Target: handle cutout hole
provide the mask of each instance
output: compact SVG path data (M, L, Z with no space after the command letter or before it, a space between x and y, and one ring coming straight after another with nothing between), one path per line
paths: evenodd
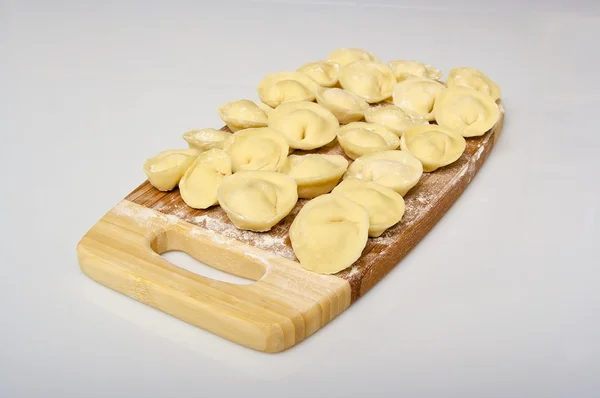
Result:
M161 256L172 264L186 270L207 278L233 284L242 285L254 284L255 280L245 278L222 271L207 265L188 254L183 251L177 250L170 250L172 251L167 251L161 254Z

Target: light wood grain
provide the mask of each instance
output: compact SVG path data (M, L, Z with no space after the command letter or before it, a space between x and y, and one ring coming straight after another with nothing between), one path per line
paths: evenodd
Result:
M194 210L184 203L177 189L170 192L160 192L145 181L106 215L83 237L78 247L81 268L88 276L126 295L242 345L265 352L276 352L286 349L308 337L339 314L381 280L433 227L467 187L487 158L502 129L505 112L500 100L501 118L493 129L481 137L467 139L467 149L457 162L433 172L424 174L418 185L405 196L406 210L403 220L377 238L370 238L359 260L351 267L335 275L325 276L303 270L297 262L288 237L289 225L307 200L300 200L292 212L268 233L257 233L237 230L218 206L207 210ZM205 278L170 264L158 254L169 250L182 250L203 262L225 272L255 280L253 284L241 286ZM336 141L311 153L344 154Z
M125 200L103 217L83 238L78 245L78 254L83 272L93 279L139 301L250 348L267 352L276 352L286 349L308 337L348 307L350 303L350 287L347 281L335 276L318 275L304 270L291 261L237 241L216 235L210 231ZM212 280L177 267L162 258L159 254L168 250L183 250L200 261L229 273L256 280L253 284L243 286Z

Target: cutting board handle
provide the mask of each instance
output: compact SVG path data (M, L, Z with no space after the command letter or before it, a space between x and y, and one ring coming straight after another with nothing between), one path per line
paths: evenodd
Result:
M275 255L151 209L123 200L88 231L79 243L77 250L81 269L89 277L121 293L244 346L264 352L276 352L284 350L302 341L346 309L350 304L350 287L347 281L336 276L315 274L302 269L298 263ZM257 281L248 285L239 285L211 279L186 270L169 262L159 255L168 250L181 250L202 262L222 271Z

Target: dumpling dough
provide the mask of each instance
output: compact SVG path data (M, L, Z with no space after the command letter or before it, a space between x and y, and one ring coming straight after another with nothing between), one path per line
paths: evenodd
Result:
M434 108L437 123L442 126L459 133L464 137L468 137L481 136L491 129L499 119L500 113L499 109L493 98L486 94L471 88L458 86L454 88L444 89L439 95Z
M383 101L391 97L396 83L396 79L388 66L377 62L369 61L355 61L340 68L340 72L339 81L342 88L355 94L362 98L369 103L374 103Z
M439 80L442 75L442 71L436 68L431 65L422 63L417 61L405 60L395 60L388 63L392 71L398 82L403 80L410 76L426 78L435 80Z
M338 141L345 153L349 158L354 159L369 153L391 150L398 148L400 144L399 137L383 125L363 122L353 122L341 127L338 131L337 135Z
M287 163L281 171L293 177L298 185L298 197L309 199L329 192L336 186L348 167L348 162L342 155L310 154L304 155L289 155Z
M278 171L284 166L289 150L289 146L284 136L277 131L267 127L261 128L252 128L238 131L231 136L224 144L223 148L227 154L231 157L233 173L243 170L255 170Z
M193 164L188 169L179 182L179 186L180 194L184 202L189 206L196 209L204 209L218 204L216 192L218 187L226 175L232 174L232 170L230 157L222 150L214 148L199 155Z
M430 121L435 120L433 109L436 99L439 94L445 87L440 82L430 79L413 77L409 77L404 80L396 84L393 93L393 103L400 108L411 115L418 116Z
M217 148L222 149L225 141L227 139L231 136L231 133L221 130L210 128L206 128L198 130L192 130L183 134L183 138L188 144L190 148L194 148L201 152L203 152L212 148Z
M451 70L448 76L446 84L449 89L458 86L464 86L469 87L488 95L495 101L500 98L501 92L499 86L482 72L474 68L468 67L459 67Z
M343 178L344 180L353 178L362 180L375 182L390 188L397 192L403 196L417 184L423 173L423 167L420 161L408 152L399 150L378 152L365 155L355 160L348 169Z
M269 127L283 133L288 142L290 147L296 149L308 150L317 148L327 144L334 140L340 123L330 111L316 103L305 101L283 103L269 114Z
M368 240L369 216L367 209L342 195L336 194L325 194L309 201L300 211L293 221L289 231L289 236L293 250L303 268L321 274L333 274L349 267L359 259Z
M452 163L459 159L466 147L466 141L460 134L453 131L437 125L415 125L408 129L401 138L401 150L407 151L420 160L423 165L424 172L431 172L439 168Z
M267 112L272 109L263 104L258 104L252 101L245 99L238 100L229 102L223 105L218 108L218 113L221 118L226 124L232 132L244 129L251 128L266 127L268 118Z
M344 124L362 120L364 116L364 112L369 108L369 104L360 97L348 91L338 88L323 88L317 91L316 99L318 104L329 110L338 119L339 123Z
M243 171L224 178L217 190L217 197L220 205L234 225L239 229L260 232L268 231L283 218L288 215L297 202L298 198L296 181L286 174L270 171Z
M377 107L373 107L365 112L365 120L370 123L375 123L380 124L386 127L398 136L400 137L409 127L415 124L428 124L428 121L421 117L408 114L400 108L394 105L385 105Z
M378 237L387 229L399 222L403 217L405 210L405 203L403 197L393 190L378 183L354 179L346 179L335 188L331 193L343 195L364 207L369 212L369 237Z
M274 108L283 103L291 101L314 101L316 92L319 87L318 83L311 78L304 74L299 72L276 72L268 75L261 80L258 87L258 94L262 102Z
M368 52L358 48L340 48L333 51L327 56L327 60L337 62L341 67L355 61L361 60L365 61L369 61L380 62L378 58L374 55Z
M152 158L146 160L143 167L145 173L151 185L161 191L170 191L177 185L186 171L199 155L201 153L195 149L191 148L189 149L179 149L162 151Z
M336 85L338 81L339 69L340 67L338 63L330 61L317 61L304 64L298 70L298 71L308 76L321 86L326 87L332 87Z

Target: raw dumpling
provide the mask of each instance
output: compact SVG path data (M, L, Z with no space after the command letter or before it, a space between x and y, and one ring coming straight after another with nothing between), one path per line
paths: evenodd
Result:
M251 128L266 127L268 118L267 113L270 108L263 104L258 104L252 101L245 99L238 100L229 102L223 105L218 108L218 113L221 118L226 124L232 132L244 129Z
M261 80L258 87L258 94L262 102L274 108L285 102L294 101L314 101L317 89L320 87L313 79L302 73L298 72L276 72L268 75Z
M435 119L433 109L437 97L441 90L445 88L443 84L435 80L425 78L409 77L395 85L393 92L393 103L400 108L411 115L422 117L430 122Z
M290 147L296 149L308 150L317 148L327 144L334 140L340 123L330 111L316 103L305 101L298 101L296 102L287 102L282 104L269 114L269 127L283 133L288 142Z
M391 131L387 127L378 124L362 122L353 122L341 127L338 131L337 135L338 141L345 153L349 158L354 159L369 153L391 150L398 148L400 144L400 140L398 136Z
M305 198L309 199L330 192L337 184L347 169L348 165L348 161L341 155L309 154L304 155L289 155L286 165L280 172L293 176L298 186L298 194L299 198Z
M328 55L327 60L337 62L341 67L355 61L361 60L365 61L369 61L380 62L378 58L374 55L368 52L358 48L340 48L333 51Z
M362 206L368 211L370 220L369 233L369 237L378 237L387 229L399 222L403 217L405 210L405 203L403 197L395 191L378 183L354 179L347 179L334 188L333 193L345 196Z
M321 86L326 87L332 87L336 85L338 81L339 69L340 67L338 63L330 61L317 61L305 64L298 69L298 71L308 76Z
M368 61L355 61L341 67L340 72L339 81L342 88L355 94L362 98L369 103L374 103L383 101L391 97L396 83L396 79L388 66L378 62Z
M469 87L488 95L495 101L500 98L501 91L498 85L483 73L475 68L467 67L459 67L451 70L446 83L447 87L452 88L458 86L464 86Z
M151 185L161 191L169 191L176 187L185 172L200 154L198 150L192 148L188 149L179 149L162 151L152 158L146 160L143 167L145 173Z
M214 148L200 154L193 164L189 168L179 182L179 186L180 194L184 202L189 206L196 209L204 209L218 204L217 196L216 192L223 179L228 175L232 174L232 170L230 157L222 150Z
M357 121L362 120L364 116L364 112L369 108L369 104L360 97L348 91L338 88L323 88L319 90L318 89L316 97L317 103L329 110L338 119L339 123L344 124Z
M334 194L325 194L311 200L302 208L292 223L289 232L292 248L302 267L313 272L324 274L333 274L351 266L360 256L367 243L369 226L369 215L366 209L362 206L342 195Z
M201 152L205 151L212 148L217 148L222 149L225 140L231 136L231 133L221 130L210 128L205 128L198 130L192 130L183 134L183 138L188 144L190 148L194 148Z
M296 181L286 174L270 171L243 171L225 177L217 190L218 202L237 229L250 230L258 232L268 231L283 218L288 215L297 202L298 198Z
M232 162L232 169L234 173L243 170L255 170L278 171L284 166L289 150L289 146L284 136L279 132L267 127L261 128L252 128L238 131L232 135L224 144L223 148L230 157Z
M439 168L452 163L459 159L465 149L466 143L465 139L458 133L437 125L416 125L409 128L404 134L401 139L401 150L407 151L420 160L423 165L424 172L431 172Z
M353 178L362 180L375 182L390 188L397 192L403 196L417 184L423 173L423 167L420 161L408 152L399 150L378 152L365 155L355 160L350 166L344 176L344 180Z
M442 71L430 65L416 61L404 60L395 60L388 63L397 81L401 81L411 76L415 77L419 77L438 80L442 77Z
M438 124L449 129L457 132L464 137L468 137L481 136L491 129L499 119L500 113L499 109L493 98L486 94L471 88L458 86L453 88L444 89L439 95L434 108L435 117Z
M410 115L395 105L384 105L377 107L373 107L365 111L365 120L370 123L375 123L380 124L386 127L398 136L400 137L409 127L415 124L428 124L428 121L421 117Z

